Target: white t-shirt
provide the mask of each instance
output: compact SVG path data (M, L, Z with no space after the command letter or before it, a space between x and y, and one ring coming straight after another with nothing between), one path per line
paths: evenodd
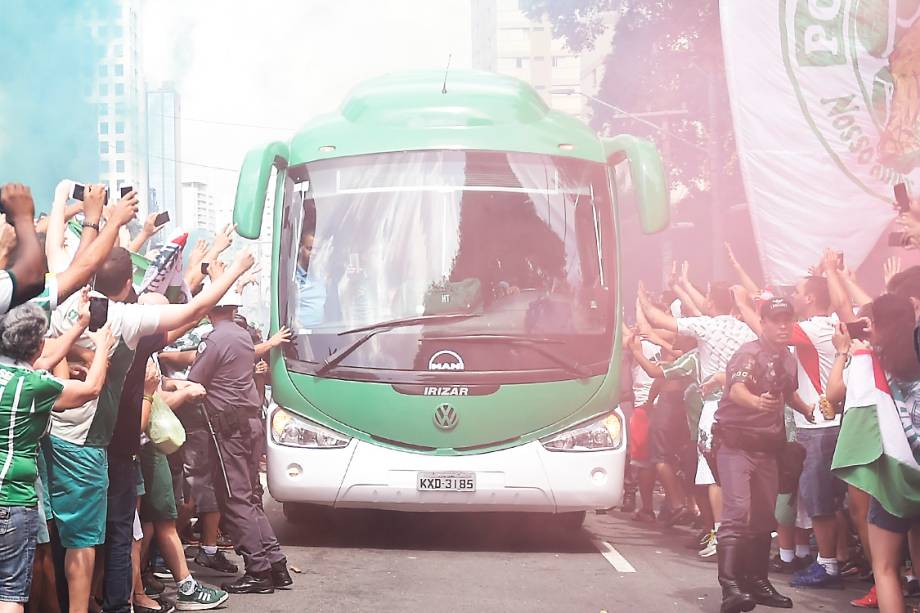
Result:
M14 282L12 277L7 270L0 270L0 314L8 312L12 303L14 290Z
M645 404L648 400L650 389L655 380L645 372L640 365L634 363L631 370L633 385L634 406ZM643 354L651 363L656 363L660 361L660 347L652 342L645 340L641 340L641 345Z
M836 315L831 316L816 316L797 323L794 328L791 342L796 357L799 386L797 392L801 399L807 404L815 407L814 414L815 424L810 423L800 412L794 412L796 429L810 429L840 426L840 414L831 420L826 420L818 407L820 396L825 393L828 379L835 360L836 351L832 341L838 322Z
M118 340L112 350L110 356L124 343L130 351L130 358L133 362L133 352L141 338L156 332L160 319L161 306L131 304L109 301L107 322L114 336ZM96 417L99 400L98 398L88 402L81 407L53 413L51 423L51 435L82 446L86 441ZM52 313L50 325L51 336L58 337L72 327L78 318L77 306L79 299L79 293L75 293ZM110 367L101 396L106 396L106 388L110 386L120 390L130 364L120 364L116 367L113 362ZM77 345L94 350L94 345L85 332L77 341ZM106 419L110 418L109 411L116 410L118 397L113 397L115 407L105 407ZM114 380L113 371L122 373L119 381ZM93 295L102 296L94 291Z
M729 360L742 345L757 339L756 335L747 324L730 315L722 315L714 317L702 316L681 318L677 320L678 334L693 337L698 340L698 345L702 380L706 381L715 374L725 371Z

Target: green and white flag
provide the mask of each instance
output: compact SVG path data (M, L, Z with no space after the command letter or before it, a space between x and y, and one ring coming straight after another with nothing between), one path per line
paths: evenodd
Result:
M847 483L867 492L879 501L888 512L899 517L920 517L920 425L917 418L920 414L914 394L904 394L902 389L892 390L877 358L868 351L854 354L848 370L845 410L832 466L833 473Z
M904 180L914 196L920 196L920 0L721 0L720 13L725 60L735 133L746 193L763 269L770 283L795 283L817 261L826 246L845 252L848 265L855 270L884 235L894 217L892 186Z

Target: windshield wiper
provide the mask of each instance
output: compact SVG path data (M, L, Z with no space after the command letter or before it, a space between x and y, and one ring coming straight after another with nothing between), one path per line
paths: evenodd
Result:
M533 337L518 335L508 335L483 333L479 334L460 335L433 337L426 337L425 340L475 341L504 342L522 344L554 362L570 373L582 378L588 375L578 363L571 363L543 346L547 344L564 344L562 340L542 337Z
M354 341L343 349L334 353L326 358L313 374L318 377L323 375L362 345L378 333L397 328L429 323L436 323L456 321L479 317L479 314L459 313L454 314L432 315L425 315L381 322L347 330L337 334L341 336L363 332L368 332Z

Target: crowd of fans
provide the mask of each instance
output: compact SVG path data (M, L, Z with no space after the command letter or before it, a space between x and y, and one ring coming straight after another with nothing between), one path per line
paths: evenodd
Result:
M861 287L839 253L831 250L792 287L762 287L744 270L726 244L727 255L737 277L733 283L709 282L704 293L690 278L688 264L674 266L665 290L653 295L640 284L635 307L635 324L623 326L623 397L629 422L631 458L623 507L638 522L695 526L701 531L691 544L700 557L718 560L723 613L751 610L757 604L785 608L794 606L791 599L779 593L766 575L790 574L793 588L843 588L843 581L866 581L867 593L852 605L903 613L906 596L920 596L920 584L910 562L920 560L920 485L915 474L886 471L883 458L891 443L880 443L877 422L863 420L857 409L875 403L881 422L888 411L915 467L920 457L920 361L915 351L914 335L920 313L920 265L902 269L898 257L884 264L885 293L874 298ZM910 211L899 220L906 231L920 236L920 211ZM854 440L876 450L871 457L854 457ZM656 513L653 491L658 481L665 496Z
M110 204L105 186L88 184L77 202L72 181L62 181L55 192L50 214L37 219L29 187L11 183L0 187L0 380L0 611L139 612L212 609L225 603L229 593L251 589L251 577L217 588L204 585L190 573L187 557L219 573L233 575L239 571L221 552L234 544L221 531L222 527L237 541L237 523L220 517L229 495L214 487L213 442L201 420L211 392L210 381L221 376L203 342L218 319L245 329L240 347L250 362L241 381L256 405L263 398L268 367L261 357L290 338L285 329L264 343L258 331L236 313L242 288L256 280L252 254L242 249L225 265L219 258L231 245L234 230L230 225L209 244L200 240L177 269L182 281L168 299L160 290L138 289L132 253L141 253L159 229L152 214L133 239L125 228L138 214L138 197L132 190ZM171 409L184 427L185 441L154 436L150 425ZM282 556L259 586L259 594L291 584ZM244 504L261 505L258 465L252 469L251 498ZM157 577L175 580L176 604L161 596L166 586ZM259 462L258 436L244 442L250 461Z

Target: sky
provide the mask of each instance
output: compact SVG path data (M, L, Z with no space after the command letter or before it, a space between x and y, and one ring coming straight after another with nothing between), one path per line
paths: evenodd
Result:
M143 62L149 88L173 80L180 95L182 121L180 159L187 163L181 166L182 179L207 181L216 198L229 203L233 198L238 175L198 164L237 170L248 148L274 140L288 140L299 127L318 114L335 110L351 88L368 78L391 72L445 67L450 53L452 68L471 67L470 9L468 0L273 0L264 2L203 0L194 2L161 0L145 2L142 16Z

